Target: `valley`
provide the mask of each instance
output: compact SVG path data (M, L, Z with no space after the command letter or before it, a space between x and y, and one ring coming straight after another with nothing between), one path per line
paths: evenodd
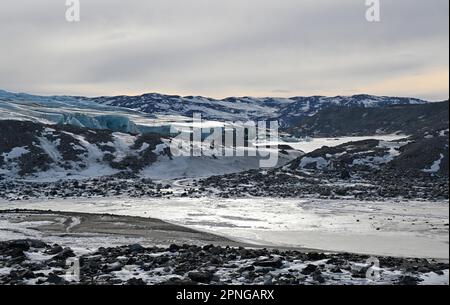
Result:
M221 284L414 284L427 283L448 284L449 235L448 176L448 102L432 103L416 99L362 95L348 97L230 98L219 100L202 97L182 97L156 94L95 98L60 96L46 97L0 91L0 256L0 283L67 284L65 260L71 257L81 258L82 277L74 282L86 283L93 278L95 283L136 284L214 283ZM249 133L243 142L233 141L209 142L220 154L205 154L207 144L178 135L193 132L195 112L202 114L204 125L224 133L235 128L235 121L274 120L280 124L280 138L272 139ZM374 280L369 276L367 260L372 257L379 259L381 276ZM276 166L269 168L260 167L267 155L277 156ZM34 272L24 272L31 263ZM174 147L185 154L174 154Z

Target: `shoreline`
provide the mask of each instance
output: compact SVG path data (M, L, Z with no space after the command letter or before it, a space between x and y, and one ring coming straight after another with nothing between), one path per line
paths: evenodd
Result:
M58 199L43 201L39 200L8 202L0 202L3 209L49 210L79 213L87 211L92 214L111 214L121 216L133 216L160 219L168 223L227 238L238 244L247 244L253 247L263 247L293 249L318 249L328 252L340 252L359 253L380 256L431 258L449 259L448 248L448 211L449 207L448 202L431 202L427 204L421 201L381 202L371 202L354 200L294 199L217 199L205 198L150 199L142 198L114 198L99 198Z
M87 213L38 209L9 209L0 211L0 221L4 219L4 215L14 215L21 219L11 221L15 223L26 222L26 228L40 232L42 237L32 236L40 240L48 241L55 238L59 241L64 239L76 249L83 249L76 244L82 244L83 240L94 239L89 248L121 246L136 242L146 246L158 246L167 247L173 244L181 244L186 243L201 246L212 245L226 247L244 247L250 249L263 249L283 251L295 251L305 253L315 253L338 254L350 253L354 255L384 257L394 257L400 259L423 259L446 263L450 262L450 258L380 255L365 253L298 247L294 247L275 245L267 245L241 241L232 237L194 229L149 217L129 216L105 213ZM110 246L104 241L109 238L113 240ZM4 239L0 234L0 241L16 240L14 239ZM48 222L52 218L53 224L44 223L36 224L38 222ZM0 232L6 232L5 227L0 227ZM30 236L24 236L16 239L28 239ZM27 223L35 224L31 228ZM60 217L67 217L63 222ZM80 253L89 252L81 250ZM103 242L98 240L103 237Z
M9 222L11 232L22 233L22 238L4 240L0 226L0 284L13 285L77 285L81 284L122 285L192 285L202 284L223 285L337 285L421 285L449 285L449 260L390 257L386 256L373 257L368 255L307 249L262 248L235 242L223 237L168 223L157 219L129 216L14 209L0 211L0 224ZM77 273L73 274L73 261L78 262Z

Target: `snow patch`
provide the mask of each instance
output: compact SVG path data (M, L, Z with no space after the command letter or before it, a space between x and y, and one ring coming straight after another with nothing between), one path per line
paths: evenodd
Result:
M444 159L444 155L442 154L440 154L440 158L433 163L429 169L424 169L423 172L430 173L436 173L440 171L442 160Z
M20 158L21 156L30 152L26 147L26 146L22 147L16 147L12 149L9 153L3 153L2 155L5 161L8 161Z
M315 163L316 165L316 169L322 169L326 168L329 164L329 161L321 157L311 158L313 157L303 157L301 161L300 166L302 169L311 164Z
M39 137L40 146L54 162L57 162L62 159L62 157L57 148L58 144L59 146L59 141L51 142L46 138L44 137Z

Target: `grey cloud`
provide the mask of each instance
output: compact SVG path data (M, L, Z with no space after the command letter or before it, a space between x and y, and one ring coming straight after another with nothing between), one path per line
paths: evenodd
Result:
M223 0L219 1L201 0L80 0L82 7L80 24L70 24L64 21L65 0L2 0L0 7L0 89L27 91L33 90L43 93L103 95L124 91L135 93L160 90L164 93L199 94L215 96L278 93L282 95L298 95L327 92L339 94L351 93L353 88L395 77L407 76L430 70L448 70L448 0L382 0L382 22L374 25L365 21L365 0ZM421 94L425 97L448 97L448 86L439 92L408 92L407 88L399 88L399 95Z

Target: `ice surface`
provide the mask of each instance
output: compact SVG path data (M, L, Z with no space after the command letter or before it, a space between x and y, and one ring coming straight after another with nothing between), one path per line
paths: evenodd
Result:
M238 240L266 246L287 246L311 248L333 251L343 251L368 254L449 259L449 207L448 202L398 201L373 202L346 200L292 199L268 198L223 199L213 198L143 199L117 198L97 198L85 199L15 202L0 202L1 208L19 208L98 213L105 213L158 218L172 223L222 235Z
M443 275L439 275L434 272L432 272L425 274L421 275L422 282L420 282L420 285L442 285L443 283L443 278L447 279L447 281L444 285L448 285L449 274L449 270L445 270Z
M76 126L97 129L109 129L113 131L117 131L129 133L137 133L140 129L134 122L134 118L142 121L151 120L150 115L117 107L109 107L91 102L76 101L69 99L56 102L56 101L35 100L27 101L0 101L0 119L22 120L26 120L48 124L68 124Z
M308 141L288 142L282 142L284 141L276 142L264 142L256 144L258 146L263 146L272 145L270 146L279 145L286 145L290 146L295 149L300 150L306 153L309 153L324 146L333 147L350 142L354 142L366 140L380 140L385 142L394 141L407 138L407 135L399 134L392 134L390 135L378 135L372 136L350 137L328 138L309 138Z

